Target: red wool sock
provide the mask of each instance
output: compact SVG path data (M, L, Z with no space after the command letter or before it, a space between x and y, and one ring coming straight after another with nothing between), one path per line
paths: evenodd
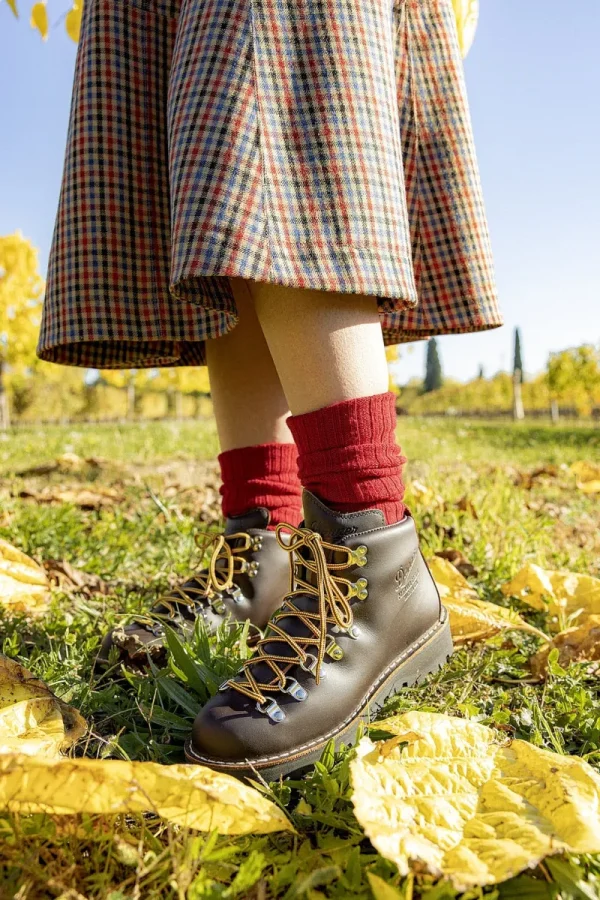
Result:
M339 512L351 512L374 508L381 509L388 525L399 521L404 517L402 466L406 461L402 456L395 437L396 419L395 396L391 392L345 401L302 415L292 416L287 419L298 449L298 463L300 479L303 485L317 496L327 505Z
M266 507L270 513L269 529L273 530L277 524L286 523L297 526L302 519L301 490L297 466L297 449L295 444L270 443L231 450L221 453L218 458L221 471L222 484L221 489L223 517L240 515L258 507Z

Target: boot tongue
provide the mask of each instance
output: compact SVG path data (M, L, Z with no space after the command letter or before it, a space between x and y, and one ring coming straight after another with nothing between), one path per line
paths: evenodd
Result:
M227 518L225 524L224 534L227 535L238 532L246 532L251 529L266 529L269 523L270 517L269 511L266 508L258 507L241 515Z
M303 493L304 525L308 528L319 533L326 542L335 543L344 535L360 533L384 526L386 522L383 513L377 509L372 509L359 512L347 513L334 512L313 494L305 489Z

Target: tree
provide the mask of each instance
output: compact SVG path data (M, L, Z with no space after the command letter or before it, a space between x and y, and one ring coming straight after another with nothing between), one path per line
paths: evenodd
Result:
M551 354L548 364L547 381L552 401L562 400L571 404L584 414L589 414L600 392L600 350L591 345L585 345Z
M30 242L18 231L11 235L0 237L0 427L7 427L9 423L5 376L9 369L13 372L21 373L34 363L44 284L38 270L38 253Z
M485 373L483 364L480 364L478 371L477 379L482 381L485 377Z
M514 356L513 375L518 378L519 383L524 383L524 369L522 357L521 340L519 328L515 328L514 337Z
M39 32L43 40L47 40L49 29L48 14L46 0L40 0L32 5L30 11L30 23L31 27ZM78 42L80 33L81 21L84 0L73 0L73 4L71 8L67 10L64 19L66 32L73 41ZM19 13L17 5L17 0L6 0L16 18L19 18ZM64 5L62 9L56 11L58 12L64 12Z
M427 345L426 368L423 390L424 393L429 393L437 390L441 388L443 383L442 369L437 346L437 342L435 338L430 338Z

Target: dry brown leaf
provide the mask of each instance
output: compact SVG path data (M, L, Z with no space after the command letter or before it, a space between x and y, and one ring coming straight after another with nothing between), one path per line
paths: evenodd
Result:
M580 461L571 465L570 469L576 477L576 484L579 490L585 493L600 493L600 464L596 464L584 461Z
M600 660L600 615L590 615L580 626L567 629L556 635L551 642L542 647L529 661L532 671L536 676L545 677L547 670L549 653L555 648L559 650L558 662L564 669L573 663Z
M39 615L45 611L50 601L49 583L45 572L36 562L20 550L4 540L0 539L0 605L6 609L15 612L23 612L33 615Z
M440 558L447 560L452 563L459 572L465 577L474 576L478 574L477 568L471 564L461 551L455 548L449 548L438 552L435 555Z
M511 581L502 586L502 592L507 596L514 596L538 610L546 610L553 616L572 616L582 621L587 615L600 615L600 580L590 575L571 572L567 570L546 570L534 564L526 564Z
M15 473L17 477L38 476L56 473L67 474L80 474L89 470L98 471L105 469L117 469L121 471L124 467L122 463L109 460L102 457L88 457L84 458L75 453L67 452L50 461L20 470Z
M80 591L89 595L96 594L107 595L110 590L109 586L101 577L76 568L65 560L46 560L44 564L44 568L50 580L58 587L65 592L71 590Z
M54 758L78 740L86 731L86 723L77 711L56 697L47 686L19 663L0 655L0 753L16 753Z
M513 479L513 483L517 486L523 487L524 489L529 490L533 487L534 482L543 477L556 478L559 473L558 467L554 465L545 465L536 468L529 472L526 471L516 470Z
M449 614L450 624L453 640L456 645L487 640L502 631L519 630L529 632L547 641L546 635L523 620L516 612L479 599L475 590L458 570L446 559L437 556L429 561L429 566L439 591L441 599Z
M559 852L600 853L600 776L584 761L537 748L527 742L516 740L508 744L498 743L496 732L478 723L434 713L412 712L377 723L377 728L398 735L391 740L374 745L367 737L359 743L357 758L350 764L355 814L375 848L398 866L400 874L407 874L411 866L425 867L435 875L449 878L457 890L501 882L536 864L545 857Z
M40 504L65 503L72 504L84 510L95 510L113 506L124 501L124 494L114 489L105 487L95 486L91 488L45 488L41 491L25 490L20 491L18 496L23 499L30 499Z
M455 503L455 507L459 510L467 513L476 520L480 519L479 518L477 511L471 499L468 495L464 495Z
M41 812L56 816L81 813L113 815L117 814L154 812L175 825L196 830L209 831L216 829L223 834L246 834L293 830L291 823L280 809L256 790L229 775L212 771L204 767L181 764L165 765L149 762L91 759L46 759L12 754L0 755L0 808L24 814Z

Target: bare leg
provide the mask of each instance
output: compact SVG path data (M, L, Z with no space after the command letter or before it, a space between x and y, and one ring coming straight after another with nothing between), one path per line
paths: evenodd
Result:
M344 294L286 287L270 283L248 282L258 318L293 415L306 413L338 402L386 392L388 388L387 364L376 298L372 296Z
M286 424L289 407L268 346L260 326L246 280L239 278L230 278L240 319L233 331L217 339L207 341L207 358L214 409L221 449L225 451L259 444L276 443L293 443L293 438Z

